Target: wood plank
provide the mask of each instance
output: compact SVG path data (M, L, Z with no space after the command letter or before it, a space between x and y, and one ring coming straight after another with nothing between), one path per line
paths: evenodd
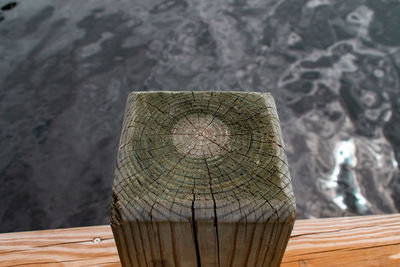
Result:
M304 220L299 220L295 223L295 227L289 242L288 247L283 259L282 266L286 267L321 266L400 266L400 214L390 215L355 217L324 219Z
M26 265L33 266L58 266L62 263L69 266L108 266L112 264L119 266L119 259L112 232L110 226L96 226L90 227L63 229L38 231L0 234L0 266L22 266Z
M304 220L297 220L281 265L283 267L345 266L400 266L400 213L391 215L384 215ZM118 255L110 226L95 226L89 227L0 234L0 266L97 266L120 266Z

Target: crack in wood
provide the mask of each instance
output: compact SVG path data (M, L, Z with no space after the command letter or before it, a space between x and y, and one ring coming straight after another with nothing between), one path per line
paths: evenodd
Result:
M194 204L195 202L195 194L193 191L193 199L191 208L192 216L191 221L193 236L194 241L195 249L197 264L198 267L201 267L201 258L199 246L197 227Z
M218 266L220 266L221 265L220 260L220 245L219 240L218 223L217 208L215 199L212 187L211 176L210 171L205 155L204 156L204 162L206 166L209 179L210 194L211 194L212 199L213 203L214 221L214 225L216 233L217 247Z

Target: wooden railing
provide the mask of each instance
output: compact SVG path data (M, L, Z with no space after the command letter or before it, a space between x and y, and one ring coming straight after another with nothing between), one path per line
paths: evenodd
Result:
M282 267L342 266L400 266L400 214L382 215L323 219L297 220L282 262ZM63 229L0 234L0 266L120 266L119 258L110 226L99 226Z

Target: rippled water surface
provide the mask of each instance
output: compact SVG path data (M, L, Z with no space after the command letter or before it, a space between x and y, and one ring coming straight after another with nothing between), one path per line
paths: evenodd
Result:
M229 0L105 1L59 1L42 0L13 2L0 0L0 200L0 232L101 224L108 224L112 179L125 101L128 93L133 90L233 90L271 92L276 100L286 147L297 203L299 218L325 217L349 215L400 212L400 177L398 163L400 159L400 92L399 84L400 60L400 1L359 0L349 1L318 0L242 1Z

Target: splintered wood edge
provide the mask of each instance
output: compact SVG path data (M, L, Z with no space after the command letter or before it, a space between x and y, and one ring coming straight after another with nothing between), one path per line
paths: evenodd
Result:
M121 221L184 221L191 217L196 209L196 220L210 220L216 216L220 222L231 222L248 221L252 222L275 221L290 221L295 215L295 204L279 122L274 101L270 93L216 92L170 92L132 92L128 97L120 142L113 189L112 215L111 222L118 225ZM167 174L164 179L163 172L150 182L141 176L144 172L149 172L148 166L153 165L166 166ZM161 144L167 144L165 149L156 151L158 148L154 141L145 143L143 139L156 134ZM194 128L178 134L187 135L177 140L167 135L190 127ZM229 134L229 142L226 138L212 139L213 134L218 137L215 133ZM245 155L239 153L244 146L255 148ZM230 180L219 184L218 175L226 175ZM197 116L197 120L182 115L188 110ZM183 169L170 173L176 166L182 162L186 164ZM198 114L198 110L207 110L207 114L214 114L209 118ZM195 144L192 149L179 147L181 143ZM207 167L195 174L196 167L204 163ZM245 187L237 187L246 177L250 177ZM197 133L202 140L191 140L188 138ZM169 198L176 188L185 192L178 194L176 189L174 198ZM200 181L204 184L190 185L191 178L195 182ZM252 133L251 139L244 136L250 129ZM203 122L205 127L204 133L198 129ZM241 167L238 171L233 169L235 164ZM202 181L200 177L209 177L208 181ZM168 120L173 122L162 125ZM145 158L140 162L137 158ZM208 173L200 173L206 169ZM202 107L206 102L207 108ZM205 143L208 150L204 149ZM236 178L237 173L242 173ZM247 120L251 122L241 122Z
M305 220L297 220L282 262L281 267L306 267L321 266L332 267L336 266L347 267L361 266L365 267L384 266L400 266L400 213L391 215L384 215ZM0 234L0 266L60 266L121 266L110 225L75 228Z

